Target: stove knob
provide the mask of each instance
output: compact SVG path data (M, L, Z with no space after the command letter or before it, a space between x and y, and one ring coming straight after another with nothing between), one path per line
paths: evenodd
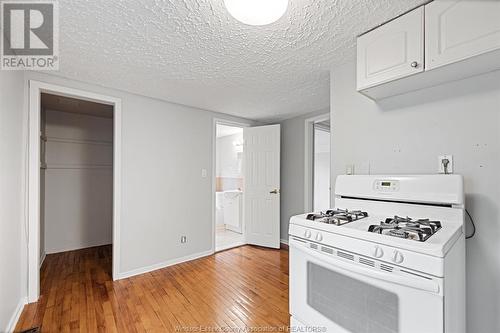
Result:
M382 248L378 246L375 246L373 250L372 255L377 258L381 258L384 254L384 252Z
M315 238L317 242L318 241L322 241L323 239L323 237L321 233L317 233Z
M397 264L399 264L403 262L404 261L404 257L402 253L396 250L393 254L392 261Z
M304 237L308 238L312 237L310 236L312 235L310 230L306 230L304 233Z

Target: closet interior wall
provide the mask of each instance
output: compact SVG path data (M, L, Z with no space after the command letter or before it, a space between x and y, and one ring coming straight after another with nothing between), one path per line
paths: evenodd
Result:
M44 107L42 102L41 179L41 254L42 259L48 254L108 244L112 243L113 167L113 109L98 115L56 110L48 107ZM75 111L81 109L83 105L75 104Z

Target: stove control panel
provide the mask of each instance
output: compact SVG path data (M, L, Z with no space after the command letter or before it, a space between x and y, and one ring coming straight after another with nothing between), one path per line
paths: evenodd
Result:
M375 180L373 187L377 192L395 192L399 191L400 185L399 181L397 180Z
M396 264L400 264L403 263L404 259L404 255L398 250L393 250L391 255L389 252L386 257ZM384 257L384 250L381 246L377 245L375 246L374 246L371 253L373 257L379 259Z
M291 223L289 231L290 237L299 239L301 243L306 244L311 248L324 253L329 253L331 248L341 251L345 251L376 260L387 263L389 265L394 265L440 277L444 276L444 258L437 257L430 255L420 253L415 251L407 250L388 245L375 243L370 241L355 238L337 234L333 232L329 232ZM303 223L310 224L310 220ZM336 226L333 230L340 229ZM409 241L410 244L415 243Z
M303 232L303 236L307 239L311 239L312 238L317 241L320 242L323 240L323 236L322 233L318 232L315 232L313 238L313 233L311 230L307 229Z

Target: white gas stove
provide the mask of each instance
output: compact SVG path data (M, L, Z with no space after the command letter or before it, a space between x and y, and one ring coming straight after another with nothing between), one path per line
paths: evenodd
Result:
M306 326L319 329L326 328L328 332L370 333L375 332L465 332L465 256L463 180L459 175L430 175L426 176L338 176L335 189L335 208L328 211L300 215L290 218L290 311L292 315L292 326Z

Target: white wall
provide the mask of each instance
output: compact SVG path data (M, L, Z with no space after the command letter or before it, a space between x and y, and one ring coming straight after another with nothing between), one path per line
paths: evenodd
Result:
M216 154L217 158L217 165L216 174L218 177L237 178L242 178L242 146L234 146L235 142L243 143L243 129L241 129L241 133L238 133L217 138Z
M330 132L321 129L315 128L314 133L314 188L313 201L314 211L323 211L331 208L330 205Z
M45 227L44 240L46 253L54 253L112 243L113 158L113 119L80 114L45 110L46 156L45 185L44 214Z
M3 71L0 74L0 331L5 332L12 329L20 308L24 304L25 294L25 286L22 281L23 257L26 253L26 248L22 243L24 230L23 217L23 145L23 102L24 92L23 73Z
M213 118L219 118L241 122L245 120L216 113L166 102L115 90L64 79L41 73L27 72L25 78L51 83L116 97L122 99L122 178L120 275L139 273L145 270L157 268L177 260L210 253L212 245L212 176ZM186 235L188 241L184 244L180 243L181 235ZM202 169L206 169L208 177L202 178Z
M280 211L281 219L280 236L282 240L288 241L288 234L289 220L291 216L303 213L305 212L305 125L306 119L327 113L329 109L324 109L304 115L281 121L281 200Z
M475 237L467 241L467 320L468 332L500 332L500 241L500 71L392 98L378 104L355 92L355 69L354 62L331 70L332 159L332 177L343 174L347 164L355 164L355 172L359 174L410 174L435 173L437 169L437 156L445 153L454 155L455 173L463 175L465 179L466 206L476 221L477 232Z

